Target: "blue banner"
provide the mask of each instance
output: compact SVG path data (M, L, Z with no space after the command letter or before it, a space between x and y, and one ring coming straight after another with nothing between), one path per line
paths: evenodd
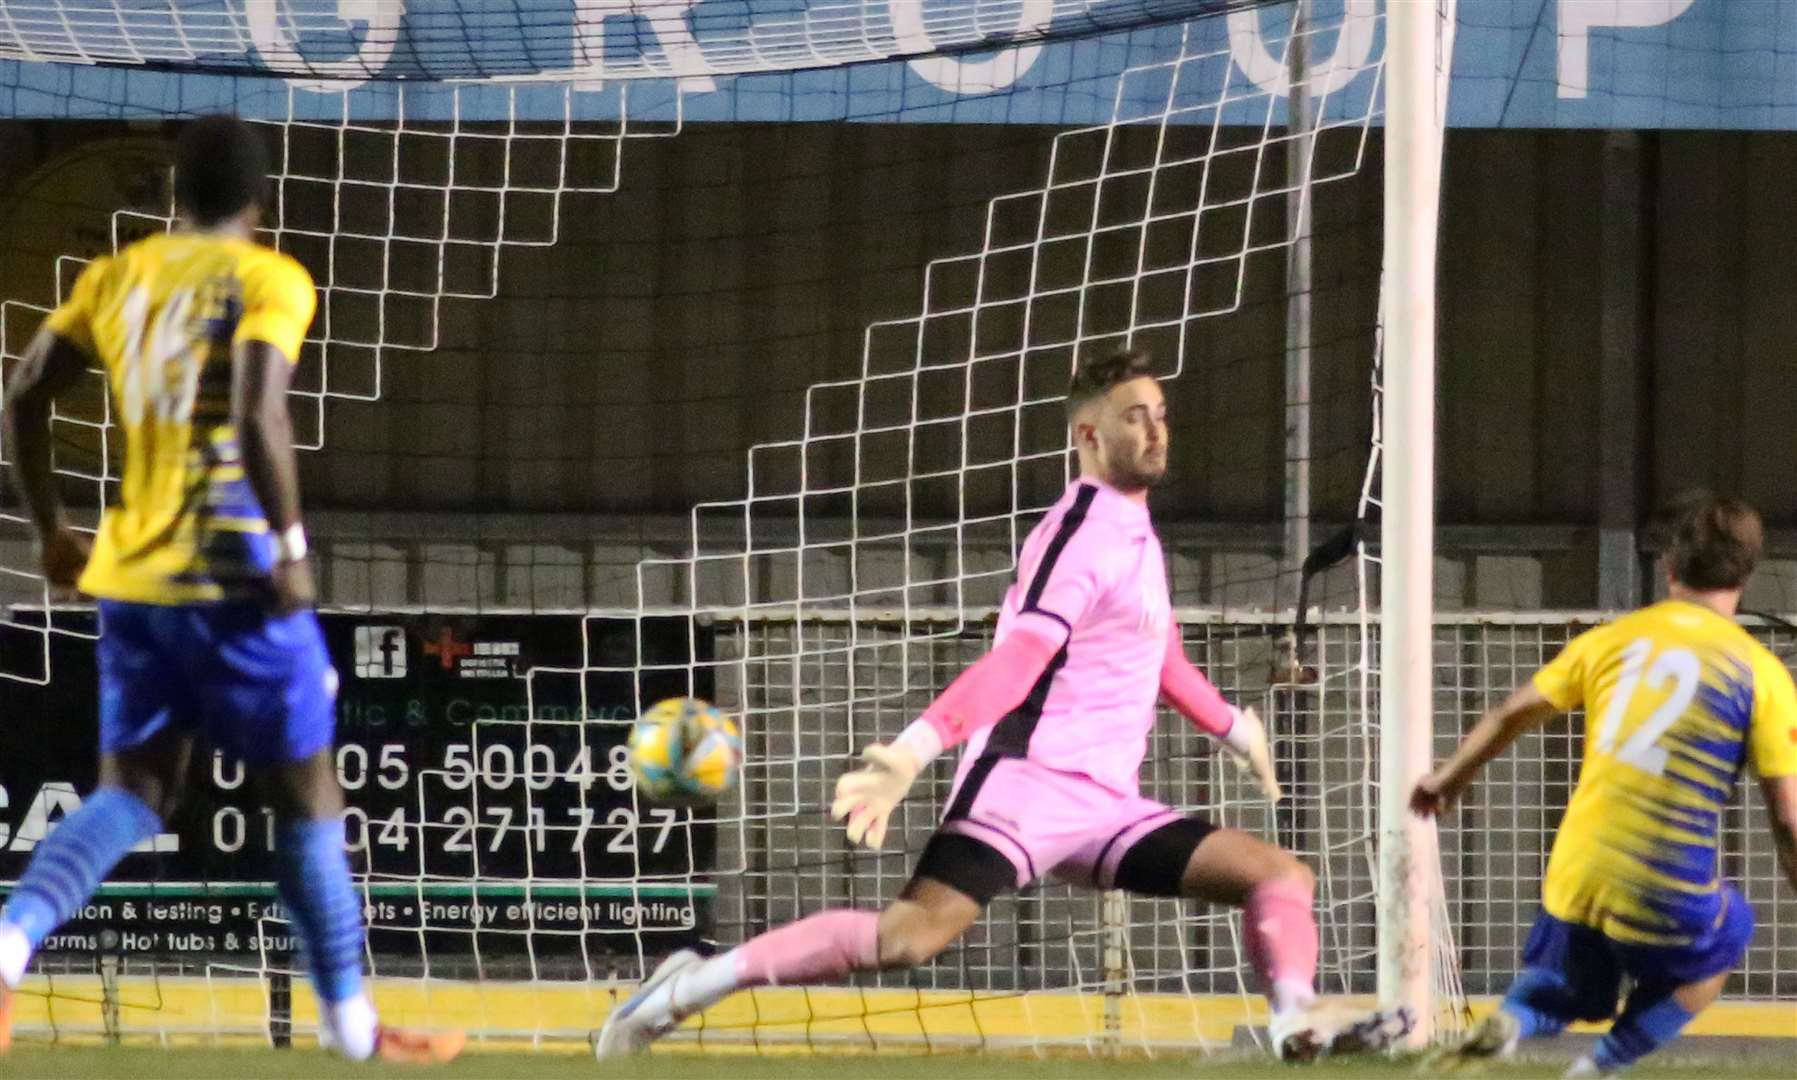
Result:
M297 57L336 73L377 72L384 80L205 75L128 67L0 61L0 113L20 118L138 118L231 108L257 118L388 121L613 120L626 111L633 122L826 121L1082 124L1106 123L1121 96L1123 115L1148 115L1174 94L1194 107L1178 119L1210 123L1205 103L1223 98L1225 123L1279 123L1287 81L1281 60L1290 16L1286 7L1235 11L1193 21L1069 39L1055 37L1062 22L1084 18L1086 31L1118 22L1101 16L1114 9L1148 10L1146 0L1016 0L1010 46L791 72L726 74L760 15L785 18L844 10L840 0L779 0L773 3L669 0L673 15L647 19L618 4L532 4L530 71L566 73L561 85L504 82L457 84L393 81L415 72L418 40L438 41L453 11L477 57L482 40L473 13L517 4L445 4L439 0L407 0L385 41L357 22L256 43L270 67ZM1449 122L1470 127L1797 128L1797 0L1460 0ZM1345 118L1364 112L1384 34L1380 0L1318 0L1319 21L1330 28L1316 38L1314 63L1337 65L1326 88L1328 114ZM868 50L898 56L943 20L931 15L913 29L887 27ZM854 6L858 26L878 24L897 4ZM953 11L967 0L922 0L923 12ZM1175 78L1152 70L1183 55L1194 56ZM668 78L614 78L610 72L670 71ZM1190 10L1193 3L1160 0L1169 11ZM1006 39L1002 25L977 40ZM230 60L239 69L256 66L240 54ZM590 59L597 39L604 62Z

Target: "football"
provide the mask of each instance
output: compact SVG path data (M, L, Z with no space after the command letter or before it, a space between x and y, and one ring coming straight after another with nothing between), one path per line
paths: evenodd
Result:
M630 763L638 789L645 799L659 803L690 805L712 803L736 787L742 758L741 738L734 722L710 703L696 698L671 698L657 703L637 720L629 736Z

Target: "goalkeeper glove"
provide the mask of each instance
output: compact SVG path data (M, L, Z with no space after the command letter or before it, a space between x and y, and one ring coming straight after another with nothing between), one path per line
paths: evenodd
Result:
M1243 772L1251 774L1269 800L1276 803L1282 796L1282 790L1274 771L1265 727L1253 708L1235 709L1234 722L1221 741L1232 760Z
M862 844L871 850L879 848L884 838L891 813L908 792L921 768L921 762L903 745L874 743L866 747L862 754L864 766L840 776L830 814L834 820L846 820L846 835L851 844Z

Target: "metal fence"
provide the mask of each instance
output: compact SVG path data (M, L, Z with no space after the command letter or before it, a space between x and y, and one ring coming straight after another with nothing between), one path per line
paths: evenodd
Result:
M721 880L718 936L727 943L828 905L876 905L895 896L944 807L954 762L939 761L897 813L883 853L851 852L824 813L835 777L862 744L896 735L956 673L988 648L991 616L812 614L722 626L720 697L750 718L741 828L727 830L720 864L743 869ZM1189 653L1232 700L1257 706L1269 722L1289 798L1273 813L1202 738L1170 714L1156 728L1143 773L1144 791L1175 806L1270 838L1301 853L1318 872L1325 990L1370 993L1375 983L1373 851L1377 796L1377 624L1342 615L1318 625L1305 653L1320 677L1311 683L1281 683L1272 670L1281 623L1272 617L1181 612ZM1136 898L1110 908L1122 913L1127 966L1107 971L1105 904L1095 893L1050 882L997 901L963 944L921 970L878 976L878 985L999 992L1127 987L1140 993L1242 993L1247 975L1229 913L1199 905ZM1502 993L1534 916L1554 831L1572 790L1583 745L1582 717L1575 716L1528 735L1487 770L1461 809L1441 825L1441 849L1448 913L1467 993ZM1452 616L1436 620L1436 755L1446 755L1487 705L1503 697L1597 617L1544 613ZM1728 987L1733 996L1761 998L1797 993L1797 896L1782 882L1757 794L1746 784L1727 820L1722 868L1753 904L1760 923L1745 963ZM1763 624L1754 632L1777 651L1797 650L1797 634Z

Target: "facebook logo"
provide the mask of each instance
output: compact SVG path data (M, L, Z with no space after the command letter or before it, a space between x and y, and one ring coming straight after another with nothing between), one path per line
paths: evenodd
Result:
M407 674L407 655L405 633L402 628L390 626L362 626L356 628L354 665L356 677L365 679L398 678Z

